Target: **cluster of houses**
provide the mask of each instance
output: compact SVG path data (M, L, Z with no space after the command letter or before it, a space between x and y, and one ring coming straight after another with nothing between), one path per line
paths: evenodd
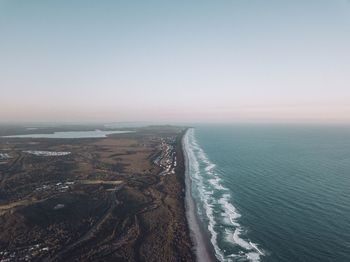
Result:
M6 160L11 158L11 156L9 154L5 153L0 153L0 160Z
M175 168L177 164L176 160L175 139L172 137L168 137L166 138L162 138L161 141L160 148L161 152L159 156L155 159L154 163L161 167L164 170L159 174L161 175L174 174L175 172Z
M45 246L41 244L35 244L35 245L24 247L19 248L15 250L8 251L4 250L5 251L0 251L0 262L21 261L32 261L34 257L37 257L38 255L47 253L49 251L49 247Z
M71 154L71 152L65 152L61 151L63 152L55 151L42 151L32 150L30 151L24 151L22 152L38 156L63 156Z
M59 151L44 151L34 150L30 150L28 151L23 151L23 153L31 154L37 156L63 156L71 154L71 152ZM0 153L0 161L2 160L6 160L11 158L11 156L7 153Z
M51 185L43 185L39 187L36 188L35 191L41 191L39 192L46 191L52 191L65 192L69 190L71 185L73 185L76 183L74 182L58 182L58 183Z

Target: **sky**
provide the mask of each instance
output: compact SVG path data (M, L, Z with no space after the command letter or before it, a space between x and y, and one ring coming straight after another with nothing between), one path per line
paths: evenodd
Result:
M172 122L343 122L350 123L350 0L185 0L167 1L101 0L97 1L83 0L37 1L0 0L0 122L41 121L149 121Z

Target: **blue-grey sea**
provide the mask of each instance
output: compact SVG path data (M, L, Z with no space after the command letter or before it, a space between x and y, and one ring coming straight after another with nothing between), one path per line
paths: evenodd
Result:
M319 262L327 261L342 262L350 262L350 127L338 125L264 125L243 124L245 125L198 125L188 131L184 140L185 149L189 160L188 169L191 180L191 193L197 205L197 214L208 236L216 257L221 261Z

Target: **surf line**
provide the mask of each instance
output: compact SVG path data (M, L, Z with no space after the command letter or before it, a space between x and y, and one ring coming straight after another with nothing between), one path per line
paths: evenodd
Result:
M195 137L195 130L192 128L187 130L183 140L183 145L186 162L186 196L187 215L192 236L195 246L197 257L199 261L213 261L205 259L210 255L208 254L204 256L203 249L208 241L205 240L206 234L201 233L200 226L202 222L197 212L202 209L207 219L207 229L210 236L210 242L212 246L217 260L222 261L232 261L232 257L240 258L244 258L248 261L252 261L256 262L260 261L260 257L265 255L263 251L253 242L244 240L241 235L244 231L241 225L237 221L241 216L234 206L230 203L231 196L228 189L222 185L222 180L215 171L216 165L210 161L203 149L199 145ZM219 233L215 230L219 226L224 229L227 236L225 240L234 246L238 246L246 252L241 251L237 254L229 254L225 255L224 251L219 247ZM214 212L214 207L221 211L220 217L215 216L218 212ZM220 218L225 219L225 223L219 222ZM215 199L214 193L222 197ZM193 191L197 193L197 197L193 196ZM233 226L234 232L231 231Z

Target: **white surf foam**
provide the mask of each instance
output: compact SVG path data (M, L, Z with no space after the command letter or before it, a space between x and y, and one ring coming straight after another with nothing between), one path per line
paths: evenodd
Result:
M233 205L228 201L229 195L230 194L225 194L223 197L218 200L218 203L222 205L223 209L223 214L224 218L228 218L230 222L233 226L240 227L240 225L237 221L237 219L241 217L241 216Z
M250 252L246 254L247 259L253 262L257 262L260 261L260 255L258 253L254 252Z
M215 171L216 165L210 161L203 149L199 145L195 138L194 129L190 129L185 137L187 146L186 148L189 161L189 172L192 183L198 193L205 214L208 221L208 230L211 236L210 240L214 248L216 257L220 261L231 261L233 257L247 258L245 260L256 262L260 261L260 256L264 255L257 245L248 240L243 239L241 235L244 231L242 227L237 221L241 216L235 207L231 203L231 196L227 193L228 189L222 185L222 180L217 175ZM218 240L219 235L216 228L220 225L225 227L226 236L226 240L233 245L239 246L242 249L248 252L241 252L238 254L232 254L225 256L224 251L219 247ZM214 207L220 207L221 211L221 219L224 219L225 222L224 226L220 220L214 211ZM218 194L220 198L213 197L214 194ZM231 231L233 227L235 231Z
M193 185L195 185L197 190L207 218L208 220L208 229L211 235L211 239L210 240L214 248L216 256L220 261L224 261L224 254L220 249L217 242L217 232L213 229L216 224L214 219L212 203L211 205L210 200L211 196L210 191L205 190L204 181L203 183L203 178L200 174L200 167L199 162L196 155L200 149L194 138L194 133L193 129L188 131L186 144L188 145L187 152L189 159L190 164L189 166L191 179L193 179Z
M227 188L224 187L220 184L221 180L220 178L213 178L208 180L211 185L217 190L227 191Z
M213 170L214 169L216 165L211 163L205 168L205 171L209 172Z
M264 255L264 252L258 248L257 244L253 243L250 241L249 240L250 245L261 255Z
M244 240L244 239L240 237L243 231L242 227L238 227L232 232L231 230L227 229L225 230L226 234L226 239L227 241L239 246L248 252L246 252L239 254L239 256L244 257L248 260L255 262L260 261L260 257L265 255L263 251L262 250L258 248L257 244L254 243L250 241Z

